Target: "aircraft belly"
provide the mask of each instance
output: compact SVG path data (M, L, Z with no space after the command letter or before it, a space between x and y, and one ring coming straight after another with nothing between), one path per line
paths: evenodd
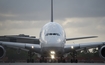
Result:
M64 49L61 47L43 47L43 51L49 51L47 52L52 51L62 51Z
M43 46L42 51L43 56L50 56L50 52L53 51L55 51L56 55L57 56L61 56L63 53L63 47L44 47Z
M62 44L44 44L42 48L42 52L44 56L49 56L51 51L55 51L55 52L57 56L61 56L63 53L64 48Z

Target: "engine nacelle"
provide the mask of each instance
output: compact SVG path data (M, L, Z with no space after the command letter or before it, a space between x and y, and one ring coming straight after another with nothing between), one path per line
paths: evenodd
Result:
M3 46L0 46L0 58L3 58L5 56L6 52Z
M105 46L102 46L99 51L100 58L101 56L104 60L105 58Z

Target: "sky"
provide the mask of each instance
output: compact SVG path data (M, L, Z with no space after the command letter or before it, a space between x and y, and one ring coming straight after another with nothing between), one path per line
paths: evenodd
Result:
M72 41L66 42L69 43L75 43L90 42L105 41L105 0L54 0L53 4L54 6L54 22L61 24L64 29L66 33L66 37L68 38L77 37L85 36L89 36L93 35L98 36L98 38L90 39ZM7 35L13 35L24 34L32 36L37 36L35 37L39 38L39 34L41 29L46 23L50 22L51 16L51 11L50 0L0 0L0 36Z

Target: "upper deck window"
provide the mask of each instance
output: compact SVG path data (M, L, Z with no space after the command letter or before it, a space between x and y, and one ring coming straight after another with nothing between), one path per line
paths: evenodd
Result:
M60 34L58 33L47 33L46 36L51 35L55 35L60 36Z

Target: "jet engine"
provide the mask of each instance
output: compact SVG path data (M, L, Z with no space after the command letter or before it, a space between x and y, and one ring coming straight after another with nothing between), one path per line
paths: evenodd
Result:
M0 46L0 58L3 58L5 56L6 52L3 46Z
M104 60L105 58L105 46L102 46L99 51L100 58L101 56Z

